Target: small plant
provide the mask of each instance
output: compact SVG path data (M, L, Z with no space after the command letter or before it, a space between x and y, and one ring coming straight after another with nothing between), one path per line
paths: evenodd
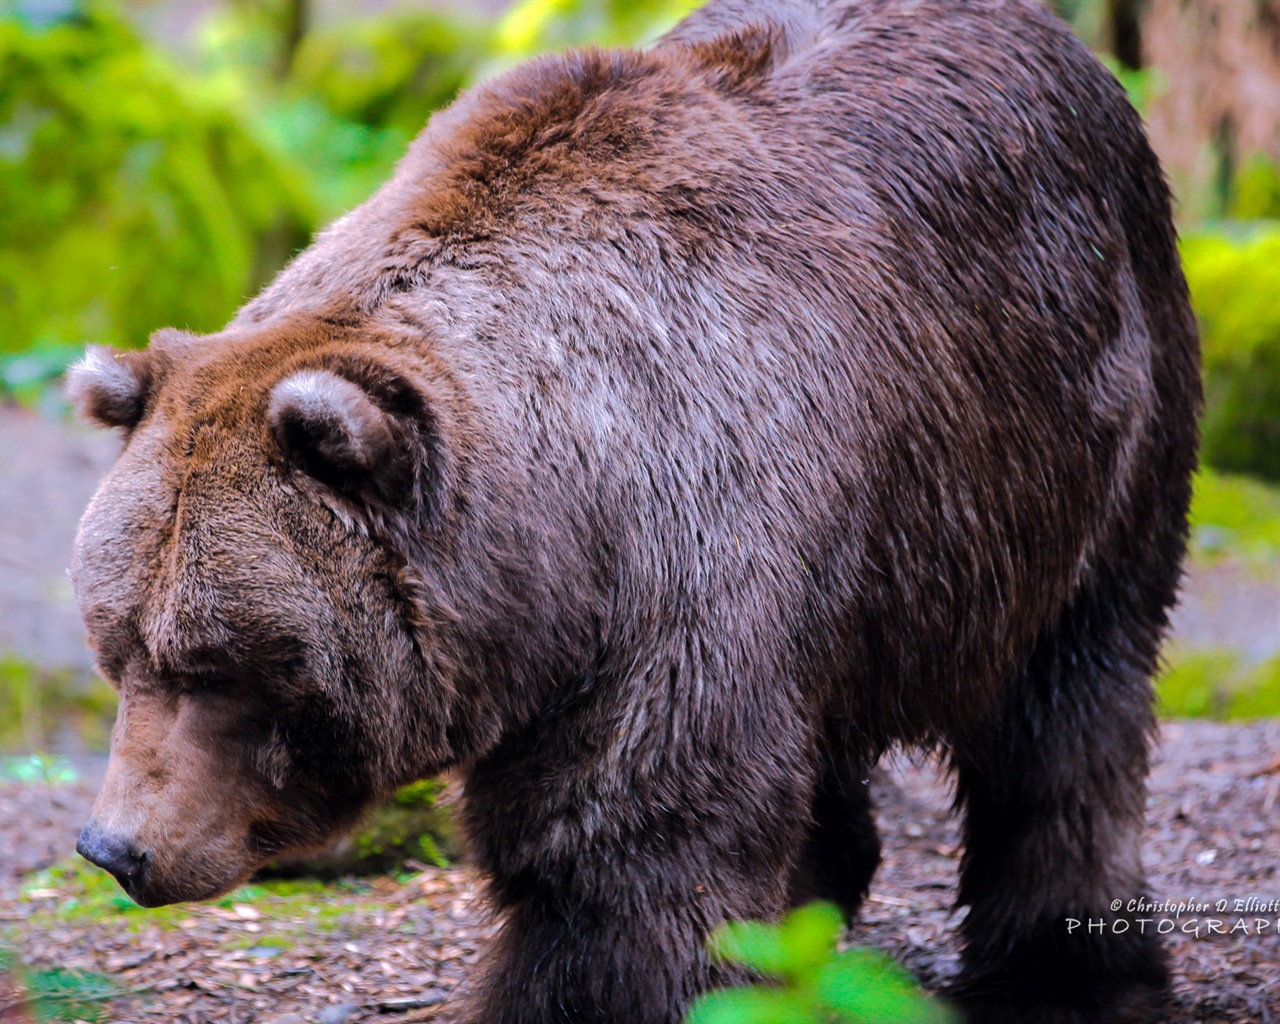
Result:
M697 1000L686 1017L686 1024L944 1024L957 1019L946 1005L924 994L905 971L882 953L865 949L838 950L837 943L844 927L842 912L828 903L814 903L795 911L776 924L734 921L715 931L709 943L714 959L745 968L767 980L763 983L708 993Z
M75 1021L97 1022L103 1014L103 1003L123 993L121 987L106 975L60 968L33 970L23 967L12 953L0 946L0 1020L10 1021L9 1011L17 1012L14 1020L56 1024Z

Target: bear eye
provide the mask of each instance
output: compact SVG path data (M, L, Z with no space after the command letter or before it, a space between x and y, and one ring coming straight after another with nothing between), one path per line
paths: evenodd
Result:
M223 692L229 688L231 681L225 674L210 670L204 671L186 672L176 677L176 687L181 694L196 696L207 696Z

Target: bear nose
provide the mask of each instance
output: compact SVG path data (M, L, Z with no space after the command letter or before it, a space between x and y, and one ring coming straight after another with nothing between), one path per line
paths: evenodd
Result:
M101 829L97 822L90 820L81 833L75 849L81 856L112 874L127 891L138 882L146 863L147 855L137 845L127 838Z

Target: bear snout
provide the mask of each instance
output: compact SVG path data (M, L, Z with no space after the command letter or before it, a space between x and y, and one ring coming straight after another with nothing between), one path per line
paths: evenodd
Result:
M77 842L76 849L81 856L112 874L131 897L141 888L149 858L148 853L129 837L104 829L97 819L91 818L84 827Z

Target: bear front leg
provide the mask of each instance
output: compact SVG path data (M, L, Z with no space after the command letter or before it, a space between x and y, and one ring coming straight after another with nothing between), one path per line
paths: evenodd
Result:
M792 877L790 902L794 907L813 900L830 900L843 910L847 922L852 923L869 890L872 879L881 859L881 848L870 792L870 769L864 759L842 752L834 755L820 778L813 803L812 820L804 853Z
M961 927L965 944L962 973L953 991L974 1024L1112 1024L1153 1020L1167 976L1153 921L1143 922L1131 903L1147 894L1138 846L1144 822L1148 743L1154 728L1150 679L1158 630L1129 621L1104 597L1081 597L1041 639L1007 691L995 722L983 740L958 747L952 756L959 776L958 802L964 806L966 846L958 901L970 909Z
M704 989L740 980L711 964L704 945L712 923L706 894L695 891L678 893L664 886L665 892L634 892L615 903L581 904L550 893L528 898L509 910L493 946L487 951L481 979L464 1020L478 1024L679 1024L689 1003Z
M489 894L502 918L502 928L486 955L461 1018L471 1024L680 1024L689 1003L703 990L742 981L740 974L712 963L706 951L707 935L725 920L776 918L786 909L790 874L803 846L812 790L801 757L768 756L727 766L666 760L655 774L653 762L623 767L606 756L588 772L582 763L540 769L511 760L477 772L467 784L466 810L477 858L490 877Z

